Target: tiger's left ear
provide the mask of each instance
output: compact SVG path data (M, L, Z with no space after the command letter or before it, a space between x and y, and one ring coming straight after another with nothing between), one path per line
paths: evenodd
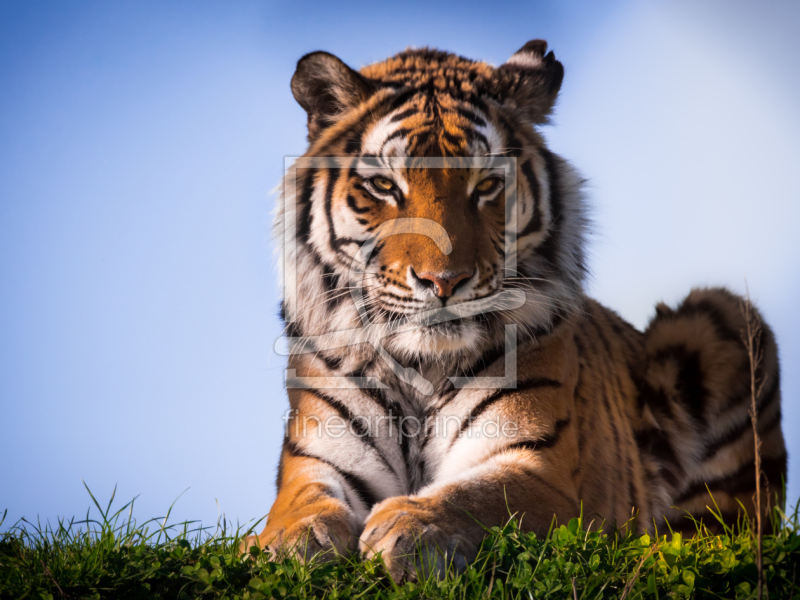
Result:
M547 42L536 39L528 42L505 63L494 70L493 81L497 92L505 101L510 103L525 113L533 123L545 123L555 103L563 79L564 69L561 63L557 61L553 52L547 53Z
M327 52L318 51L303 56L299 61L291 82L292 93L297 101L308 114L308 139L313 142L325 128L335 123L340 115L368 98L372 90L368 81L359 73L349 67L337 57Z

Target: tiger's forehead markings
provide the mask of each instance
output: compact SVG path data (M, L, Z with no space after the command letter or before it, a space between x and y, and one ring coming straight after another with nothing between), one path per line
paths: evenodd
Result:
M475 156L498 154L503 147L500 136L488 117L485 97L494 97L493 67L484 62L472 60L444 52L422 48L403 52L384 61L363 67L361 74L381 87L393 87L398 89L397 103L391 112L366 132L363 153L387 156Z
M480 110L460 102L445 94L428 95L421 92L411 103L400 106L376 122L367 130L363 141L362 152L368 155L392 157L419 156L477 156L494 155L501 151L503 144L497 130Z

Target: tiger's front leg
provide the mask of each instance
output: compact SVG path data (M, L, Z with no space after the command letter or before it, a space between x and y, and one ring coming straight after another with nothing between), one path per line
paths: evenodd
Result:
M528 531L547 532L554 515L561 523L579 514L580 506L574 484L552 465L535 462L530 449L513 449L497 455L467 472L458 480L448 484L428 486L417 495L389 498L375 506L368 517L359 547L367 558L380 554L390 574L395 581L416 579L418 572L424 576L431 571L441 574L451 564L459 570L474 558L488 528L505 524L513 515L520 520L521 527Z
M330 466L312 457L299 455L290 447L284 450L282 461L284 472L297 473L283 482L275 502L269 514L265 529L257 536L251 536L244 541L245 550L252 546L268 550L274 559L292 556L308 561L313 558L328 560L338 555L345 556L356 550L358 537L363 527L363 520L347 503L345 491Z
M245 550L254 545L267 549L277 558L288 555L308 560L314 557L329 559L337 555L346 555L356 550L365 519L371 507L384 498L401 494L404 489L393 465L402 458L396 439L389 434L390 423L374 418L381 415L381 406L359 389L335 390L330 393L315 389L290 389L289 396L291 406L279 466L277 497L270 511L265 529L260 535L247 538ZM305 370L301 374L311 377L320 376L319 371ZM349 406L365 418L356 419Z

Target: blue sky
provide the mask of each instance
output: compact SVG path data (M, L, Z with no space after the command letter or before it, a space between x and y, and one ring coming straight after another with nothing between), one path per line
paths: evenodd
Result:
M277 277L269 226L284 159L304 150L305 116L290 94L289 83L297 58L309 51L325 48L356 67L412 46L431 45L499 64L531 38L546 38L567 70L553 125L544 129L553 149L574 162L588 178L594 218L589 292L641 328L659 300L675 302L694 285L724 284L742 292L745 282L777 334L783 363L784 425L790 448L790 497L800 498L800 440L792 433L800 429L800 324L796 306L800 288L800 116L800 42L795 34L800 12L796 3L702 2L403 3L362 2L339 6L312 2L6 2L0 5L0 384L0 509L9 508L9 519L84 515L91 501L80 482L83 478L99 498L109 498L114 485L125 502L136 495L139 519L162 515L183 490L173 515L213 523L219 510L242 522L265 515L271 504L284 409L283 359L272 350L279 335Z

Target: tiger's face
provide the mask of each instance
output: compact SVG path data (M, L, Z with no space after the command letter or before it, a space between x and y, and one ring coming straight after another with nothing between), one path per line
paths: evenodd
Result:
M560 255L560 244L570 243L570 227L577 231L582 227L575 208L564 205L556 191L564 170L532 125L546 121L564 71L542 41L529 43L499 69L438 51L409 51L357 73L329 54L315 53L301 59L292 83L293 94L308 113L310 147L306 157L336 157L335 167L299 169L297 207L299 258L310 269L297 275L318 279L292 300L303 335L327 332L330 326L348 327L347 318L390 325L416 319L416 326L383 333L387 347L413 359L482 349L498 342L504 324L515 323L532 332L553 322L566 297L580 285L582 266L579 244ZM527 301L513 310L493 311L492 300L507 289L524 289ZM489 309L476 312L470 308L481 302ZM498 167L497 157L515 159Z
M504 174L488 168L377 168L368 166L356 169L349 196L351 206L341 207L343 225L350 218L349 238L364 240L381 225L394 222L410 223L405 232L387 236L381 239L364 270L363 287L372 319L380 321L402 318L422 313L433 314L438 309L492 296L501 286L505 219ZM458 351L473 344L484 332L485 325L475 316L436 322L402 333L395 343L427 352ZM355 224L346 210L355 208Z

